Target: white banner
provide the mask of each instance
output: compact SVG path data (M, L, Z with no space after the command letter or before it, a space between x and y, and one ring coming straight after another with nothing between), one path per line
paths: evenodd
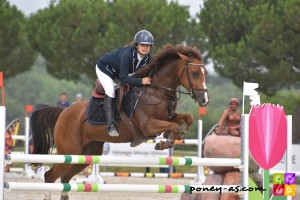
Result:
M130 147L130 143L109 143L109 150L107 155L112 156L141 156L143 157L148 156L152 156L169 157L169 151L168 149L164 150L156 150L154 149L155 143L143 143L135 147Z
M292 146L292 171L296 171L300 172L300 145L294 144ZM277 165L270 169L271 170L281 171L285 171L286 161L286 155L285 153L282 159Z
M138 157L169 157L170 153L169 149L161 150L155 150L154 147L156 143L143 143L135 147L130 147L130 143L105 143L105 148L104 148L106 152L104 156L126 156L133 157L131 156ZM146 165L126 165L126 163L124 163L125 165L123 166L138 167L142 167L140 166L149 167L169 168L169 166L167 165L150 165L152 166ZM119 166L117 165L110 165L113 166Z

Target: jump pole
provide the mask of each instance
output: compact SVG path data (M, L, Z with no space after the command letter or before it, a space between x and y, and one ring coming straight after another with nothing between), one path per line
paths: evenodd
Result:
M202 158L202 138L203 122L201 116L206 114L206 108L204 107L200 107L198 111L198 139L197 152L198 158ZM204 175L204 172L203 165L199 166L197 166L197 176L192 182L191 180L191 184L203 184L206 178Z
M249 172L249 114L244 114L242 115L241 128L241 156L242 168L240 168L241 174L241 185L246 188L248 188ZM248 200L248 190L245 190L241 197L244 200Z
M29 145L30 130L30 117L27 115L34 110L32 110L32 105L26 105L25 110L25 125L24 129L25 135L25 153L27 156L30 152L29 150L30 144ZM32 170L30 166L26 165L24 166L25 170L25 176L29 177L33 177L35 176L35 172Z
M206 192L213 193L235 193L234 188L239 187L239 185L178 185L153 185L139 184L141 185L133 184L80 184L58 183L37 183L15 182L5 182L4 187L11 191L53 191L60 192L58 191L67 192L123 192L128 193L128 192L151 193L208 193Z
M31 155L6 154L5 158L8 163L54 163L77 164L117 164L125 166L126 165L138 164L151 165L164 165L187 166L197 166L201 165L214 166L225 166L240 167L241 163L241 159L231 158L209 158L187 157L145 157L137 159L135 157L113 156L100 156L78 155L49 155L29 154Z
M134 172L101 172L100 175L104 177L128 177L153 178L196 178L198 174L194 173L152 173Z

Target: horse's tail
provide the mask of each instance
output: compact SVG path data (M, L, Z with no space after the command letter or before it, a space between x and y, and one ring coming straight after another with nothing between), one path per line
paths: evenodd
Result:
M59 107L50 106L52 107L47 107L33 112L30 121L33 146L33 150L32 154L49 154L50 148L53 147L54 139L53 134L55 125L59 116L64 109L65 108L58 106Z

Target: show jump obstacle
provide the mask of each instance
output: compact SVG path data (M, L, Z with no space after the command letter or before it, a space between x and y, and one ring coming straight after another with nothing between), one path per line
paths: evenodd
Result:
M243 118L244 125L243 132L245 136L243 139L244 142L242 146L243 150L242 159L222 158L209 158L187 157L162 157L144 158L135 159L134 157L112 156L66 155L35 155L25 154L21 155L17 154L12 154L3 156L0 161L2 164L1 169L3 172L4 163L51 163L82 164L126 164L130 165L135 164L154 165L195 166L199 166L203 165L208 166L230 166L238 168L242 171L242 181L241 186L248 188L248 148L243 148L248 146L248 132L247 134L248 126L248 117L246 114ZM201 192L221 192L219 191L203 191L204 188L222 188L222 192L228 192L232 193L236 191L227 190L231 187L235 188L239 185L168 185L144 185L110 184L73 184L51 183L32 183L4 182L3 174L0 181L2 186L0 194L1 200L4 200L3 194L4 192L4 188L11 191L27 190L38 191L66 191L89 192L140 192L163 193L187 193L194 192L192 193ZM247 191L239 193L243 199L248 199ZM1 113L0 115L5 117L5 108L1 107ZM4 142L4 136L1 140L1 146ZM197 188L197 190L193 190L193 188ZM3 149L4 145L0 148Z

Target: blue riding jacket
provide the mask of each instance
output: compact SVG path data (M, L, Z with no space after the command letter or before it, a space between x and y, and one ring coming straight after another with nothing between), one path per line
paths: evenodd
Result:
M99 58L96 63L99 69L104 73L113 79L117 78L121 81L121 85L128 84L132 86L137 86L142 85L142 78L135 78L128 75L140 69L146 65L150 60L151 59L151 55L149 54L145 55L143 59L140 62L138 66L137 65L139 61L138 58L138 54L137 49L133 46L127 46L112 51L107 53Z

